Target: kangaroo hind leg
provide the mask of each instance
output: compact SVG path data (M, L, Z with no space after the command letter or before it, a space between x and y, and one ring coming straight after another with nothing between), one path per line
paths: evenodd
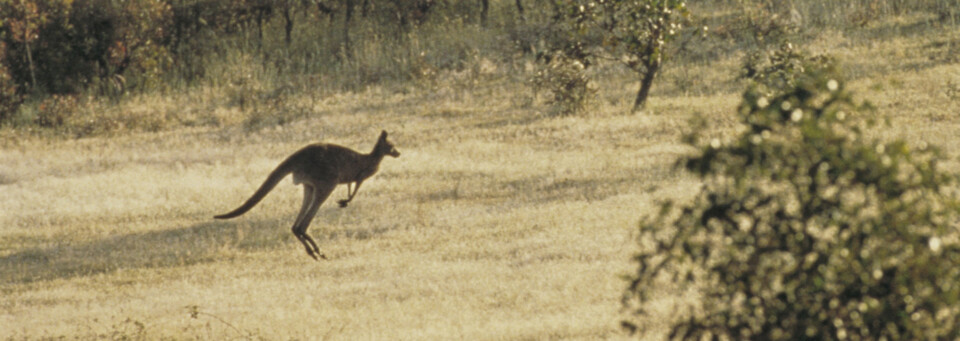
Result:
M304 190L304 194L300 211L298 214L296 219L292 228L292 232L296 237L304 246L307 252L312 258L317 259L315 253L318 248L315 244L310 244L307 239L304 238L300 231L299 227L315 201L315 191L313 186L308 183L304 183L303 186Z
M358 181L357 181L355 186L351 192L351 186L350 188L351 183L348 183L348 198L344 200L340 200L338 201L339 207L344 208L345 208L350 201L352 201L353 198L356 194L359 189L359 188L363 181L362 180Z
M320 258L326 259L326 257L320 250L313 238L309 236L306 232L319 207L327 198L333 190L336 184L327 184L323 183L319 184L304 183L304 198L300 213L292 229L293 233L304 246L308 255L317 260L319 255Z

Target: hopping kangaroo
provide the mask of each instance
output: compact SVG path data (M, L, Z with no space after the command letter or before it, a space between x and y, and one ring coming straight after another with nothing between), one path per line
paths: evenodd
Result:
M328 197L338 184L347 184L348 194L347 199L338 201L340 207L346 207L356 194L364 180L376 173L380 163L386 155L398 158L400 154L387 139L387 132L383 130L377 142L370 154L363 154L339 145L324 143L311 144L295 152L277 166L260 187L243 205L228 213L215 216L216 219L228 219L244 214L261 201L286 175L293 173L294 184L302 184L304 188L304 197L300 211L291 231L304 246L308 254L315 259L326 257L319 249L316 243L306 232L319 207ZM355 184L351 190L351 183Z

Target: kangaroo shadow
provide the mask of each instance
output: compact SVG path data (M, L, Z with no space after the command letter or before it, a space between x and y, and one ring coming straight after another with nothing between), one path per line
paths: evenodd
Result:
M186 227L114 236L81 243L65 243L49 246L28 248L0 257L0 282L11 284L23 284L104 274L126 269L151 269L183 266L220 261L233 256L224 250L256 251L288 247L298 251L290 254L308 259L290 231L293 217L279 216L273 219L222 221L209 221ZM353 239L362 240L388 232L392 228L376 227L353 229L331 229L322 227L330 223L318 218L312 232L319 242L323 240Z

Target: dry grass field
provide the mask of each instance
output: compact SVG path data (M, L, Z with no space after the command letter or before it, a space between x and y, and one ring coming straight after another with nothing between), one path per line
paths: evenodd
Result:
M328 340L505 339L625 339L619 327L622 274L630 273L634 231L641 216L652 213L658 200L692 196L699 182L672 166L688 149L679 141L691 118L701 116L711 124L708 135L723 138L737 132L735 109L744 83L734 80L741 55L730 55L706 64L669 68L657 83L647 111L628 114L635 85L629 73L600 76L600 99L590 113L554 118L525 85L498 72L465 85L443 78L431 87L373 87L357 93L290 96L306 113L285 124L244 125L239 114L221 108L206 114L222 123L79 139L51 138L6 129L0 139L0 339L317 339ZM880 39L852 38L826 31L804 48L815 53L830 52L842 61L860 98L871 101L892 122L877 135L940 144L950 159L943 164L955 168L960 145L960 64L947 57L960 41L959 31L924 31ZM254 210L233 220L215 221L211 216L233 209L251 195L278 162L304 144L325 140L367 152L381 129L386 129L403 156L384 160L379 173L366 182L349 208L339 209L333 202L347 195L340 187L321 208L309 231L330 259L318 262L309 258L289 230L300 204L301 190L286 179ZM159 96L126 102L124 112L185 109L192 115L226 89L206 89L185 100ZM694 73L693 90L681 91L677 84ZM665 296L662 320L669 319L669 302L685 298Z

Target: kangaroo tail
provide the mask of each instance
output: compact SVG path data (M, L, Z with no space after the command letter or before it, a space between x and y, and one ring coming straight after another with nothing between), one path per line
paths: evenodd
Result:
M245 213L251 209L261 201L285 176L292 172L292 168L288 159L287 159L271 172L267 179L259 188L244 204L232 211L224 214L213 216L217 219L227 219L239 216Z

